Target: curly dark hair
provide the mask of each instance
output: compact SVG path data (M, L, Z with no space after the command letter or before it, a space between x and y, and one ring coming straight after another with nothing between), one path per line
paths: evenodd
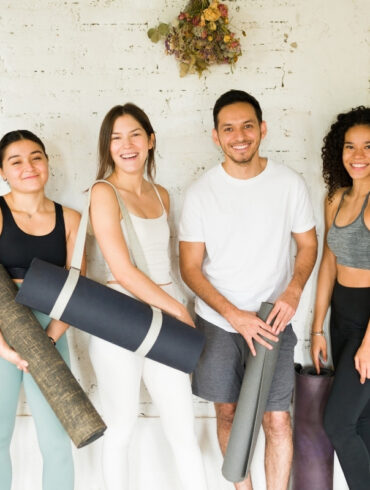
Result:
M323 176L328 192L328 198L331 200L336 190L341 187L352 186L352 179L344 167L342 157L345 133L352 127L359 125L365 125L370 126L370 107L359 106L346 113L342 113L337 116L337 120L332 124L330 130L323 140L324 144L321 152L323 164Z

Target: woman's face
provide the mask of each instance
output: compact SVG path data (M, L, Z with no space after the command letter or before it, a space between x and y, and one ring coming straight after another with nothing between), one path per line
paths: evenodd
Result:
M352 179L357 179L370 178L370 126L366 125L358 125L352 127L345 133L342 157L344 166Z
M36 143L30 140L19 140L7 146L4 152L4 157L2 163L2 169L0 169L0 175L7 181L12 190L16 190L20 192L30 193L39 191L43 189L48 179L48 160L42 148Z
M117 118L114 124L111 137L110 150L111 155L116 167L125 172L132 174L144 172L145 164L148 155L148 151L153 147L153 141L154 135L148 136L146 132L139 122L130 115L124 115Z

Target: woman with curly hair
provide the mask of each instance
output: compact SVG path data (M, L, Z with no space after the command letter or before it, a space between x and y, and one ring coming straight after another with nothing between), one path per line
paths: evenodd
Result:
M361 106L338 116L324 140L322 151L324 179L328 189L325 207L325 241L318 279L315 310L312 332L311 354L316 370L320 372L321 361L327 362L327 347L323 329L323 324L329 305L331 306L330 331L332 354L335 371L335 378L325 412L324 423L325 429L334 446L348 484L351 490L369 490L370 481L370 271L370 108Z

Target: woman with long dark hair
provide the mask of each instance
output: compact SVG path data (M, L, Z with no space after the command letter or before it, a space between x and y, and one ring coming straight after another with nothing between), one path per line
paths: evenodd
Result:
M327 362L327 346L323 328L324 321L329 305L331 306L330 331L332 354L335 371L335 378L325 413L325 429L334 446L348 484L351 490L369 490L370 484L370 274L370 108L361 106L339 115L325 138L322 151L323 163L323 174L328 190L325 206L325 241L318 279L314 320L311 335L311 354L318 374L322 361Z
M43 142L31 132L26 130L19 130L6 133L0 141L0 176L10 185L10 193L0 197L0 263L5 267L15 283L20 287L28 267L34 256L60 266L69 266L80 218L77 212L52 201L45 195L45 186L48 179L48 158ZM23 382L27 400L35 422L38 440L43 459L43 490L74 490L74 472L70 439L54 413L46 401L27 368L27 363L6 342L0 330L0 490L10 490L12 477L10 454L10 445L14 427L20 387ZM66 362L69 363L69 353L65 332L68 326L60 321L52 320L46 315L34 311L38 320Z
M131 103L112 107L104 118L99 135L99 152L100 162L97 178L107 180L94 185L91 196L91 219L94 233L108 267L108 286L123 293L131 295L176 317L189 325L194 326L191 316L179 300L170 273L168 216L170 203L167 191L159 185L154 183L155 166L154 162L155 134L148 117L143 110ZM171 447L183 490L206 490L206 483L201 455L194 431L194 417L189 376L177 370L138 355L95 337L91 337L90 354L97 377L104 418L108 426L103 443L103 474L107 490L129 490L128 447L138 413L140 382L142 378L159 412L163 428ZM126 206L148 267L150 277L137 268L131 260L130 246L125 223L121 216L115 190L120 194Z

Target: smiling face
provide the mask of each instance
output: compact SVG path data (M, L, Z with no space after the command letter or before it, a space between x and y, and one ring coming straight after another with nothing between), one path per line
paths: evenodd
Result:
M40 145L33 141L25 139L22 139L8 145L5 150L3 156L2 167L0 170L0 175L7 180L12 190L26 193L37 192L43 189L48 179L48 159Z
M144 129L136 119L130 115L126 114L117 118L114 123L111 137L110 150L111 156L115 165L115 171L120 170L130 174L139 173L143 174L145 167L145 163L148 156L148 152L153 146L154 134L149 137Z
M357 125L352 127L345 133L342 157L344 166L352 179L370 179L370 126L364 125Z
M252 163L258 160L259 156L258 151L261 140L266 135L266 126L265 122L259 123L254 109L251 104L243 102L238 102L223 107L218 114L218 122L217 129L213 129L213 138L216 144L220 146L225 156L225 165L244 165Z

